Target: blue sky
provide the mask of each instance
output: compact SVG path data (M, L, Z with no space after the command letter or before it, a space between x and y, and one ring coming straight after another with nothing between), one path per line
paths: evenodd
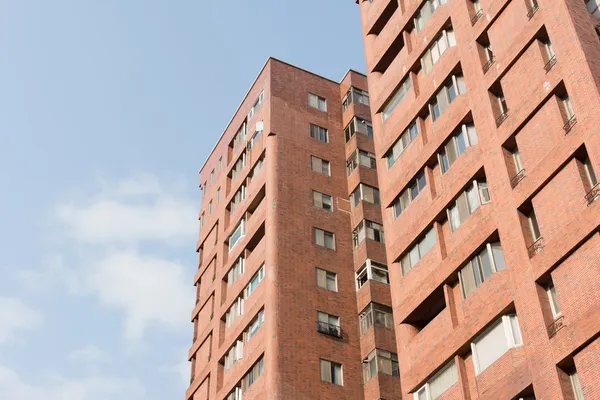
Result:
M0 0L0 214L2 251L0 255L0 391L3 400L138 400L182 399L190 370L185 358L193 336L189 317L193 302L192 279L196 264L197 212L201 198L197 180L199 168L268 56L277 57L339 81L348 68L364 70L358 10L353 0L233 0L227 1L153 0Z

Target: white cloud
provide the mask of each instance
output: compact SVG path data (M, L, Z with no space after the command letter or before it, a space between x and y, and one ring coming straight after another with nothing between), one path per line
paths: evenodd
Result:
M88 345L81 348L77 349L73 351L69 354L69 359L73 361L92 362L99 362L107 360L107 355L100 349L94 345Z
M103 305L121 310L125 315L125 336L129 339L140 339L148 326L157 325L173 330L189 329L189 316L193 302L193 289L187 271L192 270L179 263L154 256L142 256L136 250L111 252L103 259L86 269L82 277L82 283L86 291L96 294Z
M6 297L0 297L0 343L13 339L19 332L30 330L35 328L42 322L42 318L39 313L28 306L19 299Z
M162 241L169 244L192 243L198 228L196 203L183 196L176 196L174 188L165 188L155 176L146 174L133 178L123 179L112 187L103 185L98 193L83 201L73 201L57 206L56 216L67 228L70 235L76 240L92 244L103 244L120 243L133 244L143 241Z
M24 382L21 376L9 368L0 365L0 392L3 400L29 400L33 399L56 400L133 400L145 398L145 390L138 381L100 376L95 376L78 379L66 379L62 377L56 377L49 381L41 384L33 384Z

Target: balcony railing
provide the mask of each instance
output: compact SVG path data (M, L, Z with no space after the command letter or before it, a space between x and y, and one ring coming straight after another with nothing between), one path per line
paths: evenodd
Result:
M531 19L535 14L538 10L539 8L538 4L535 4L535 5L528 9L527 15L528 19Z
M563 127L563 129L565 132L565 134L569 132L577 122L576 116L574 114L565 124Z
M491 67L494 63L495 62L495 58L493 54L492 54L490 58L483 66L483 70L484 74L488 72Z
M543 237L539 237L531 246L528 247L528 253L530 258L534 257L537 253L541 252L545 246Z
M472 17L471 21L472 27L483 15L483 10L481 9Z
M507 110L501 114L496 120L496 126L498 127L507 119L509 114L508 115L508 110Z
M549 61L545 64L544 69L548 73L557 62L556 56L552 56Z
M340 326L319 321L318 322L317 327L317 331L328 335L333 336L340 338L342 337L342 331Z
M588 204L590 204L600 197L600 183L597 183L585 196L586 201L587 199Z
M565 326L564 321L564 316L561 316L558 318L551 324L547 327L547 330L549 338L551 338L556 335L557 332Z
M526 173L525 169L521 169L511 180L511 187L514 188L518 185L520 181L521 181L525 178L526 174Z

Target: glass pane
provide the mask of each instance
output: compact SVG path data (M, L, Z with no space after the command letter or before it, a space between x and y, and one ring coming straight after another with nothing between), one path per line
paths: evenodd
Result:
M473 213L479 206L479 197L478 192L475 188L474 186L470 186L467 190L467 196L469 208L469 213Z
M468 297L469 294L476 289L477 285L476 285L474 273L472 264L470 261L461 271L461 281L463 292L464 298Z
M495 266L497 271L500 271L506 269L506 266L501 246L499 242L496 242L491 244L492 252Z
M522 339L517 317L516 315L511 315L509 317L513 339L513 343L516 345L522 345Z
M333 383L340 385L342 385L342 366L338 364L333 364Z
M409 254L411 265L413 266L418 262L420 258L419 253L418 246L414 246L410 251Z
M435 376L431 379L429 383L431 399L437 399L441 394L458 381L457 372L455 362L451 360L451 364L447 366L443 369Z
M329 361L321 360L320 361L320 368L321 380L323 381L332 382L331 368L331 364Z
M491 275L493 272L492 266L491 264L490 255L486 247L480 253L478 258L480 263L481 269L483 275L483 279L484 281L488 279Z
M504 327L501 320L500 320L486 333L475 341L474 344L477 352L477 356L475 362L477 362L479 368L477 373L481 373L484 370L508 350L507 342L504 331Z
M466 149L467 147L464 134L461 130L456 136L456 143L458 155L462 154Z

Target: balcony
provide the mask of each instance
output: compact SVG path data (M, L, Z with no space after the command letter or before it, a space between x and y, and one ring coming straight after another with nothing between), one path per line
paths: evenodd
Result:
M498 127L508 118L509 114L508 115L508 110L507 110L501 114L496 120L496 126Z
M324 334L340 338L342 337L342 331L340 326L319 321L317 323L317 331Z
M511 186L513 189L526 177L526 173L525 169L521 169L511 180Z
M574 115L570 117L570 118L565 124L563 127L563 129L566 135L569 131L570 131L577 122L575 115Z
M544 69L546 72L547 73L550 71L557 62L556 56L552 56L549 61L545 64Z
M585 196L586 201L587 199L588 204L590 204L600 197L600 183L597 183Z
M539 7L536 1L536 4L529 8L528 7L527 17L530 21L538 10L539 8Z
M543 237L539 237L531 246L528 247L528 254L530 258L534 257L535 255L543 250L545 246L544 239Z

